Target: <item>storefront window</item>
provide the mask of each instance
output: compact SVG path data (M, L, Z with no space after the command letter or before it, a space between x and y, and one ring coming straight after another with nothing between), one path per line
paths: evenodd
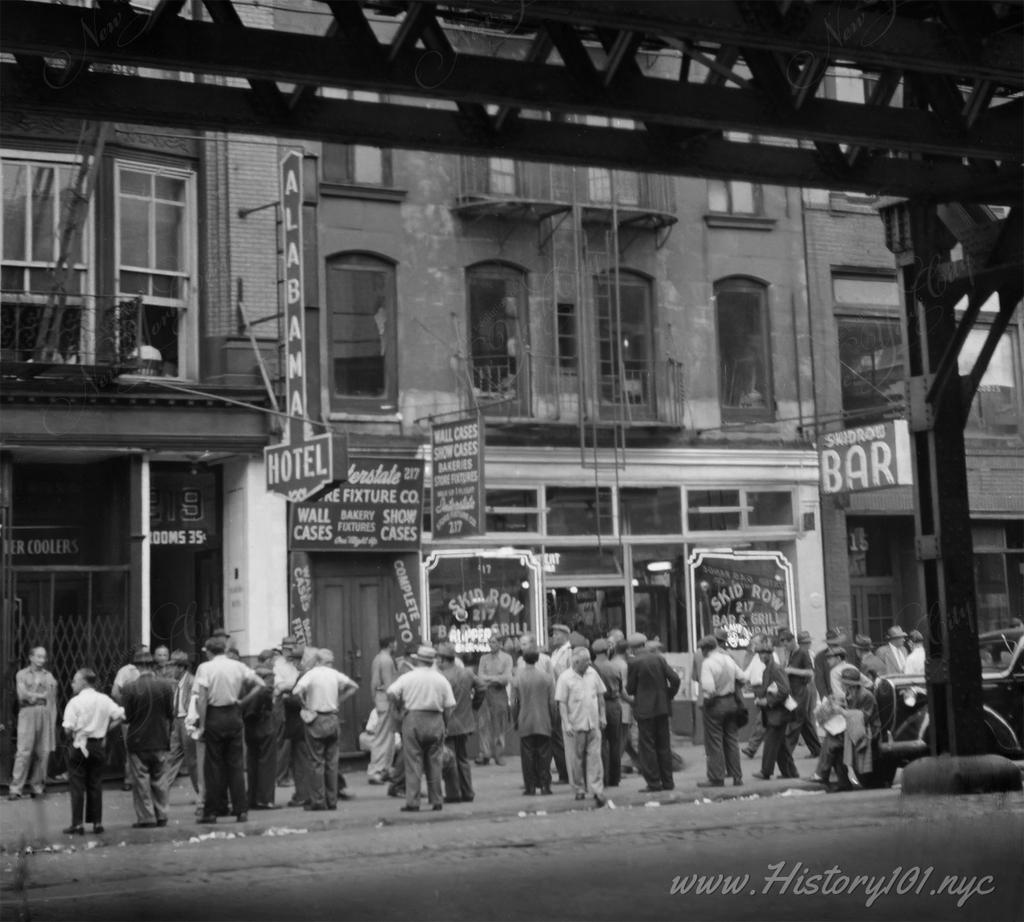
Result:
M551 535L609 535L613 534L612 497L611 489L607 487L593 488L548 487L546 492L547 498L547 532Z
M685 579L686 569L685 552L682 544L656 547L634 547L632 551L635 628L651 638L659 638L668 652L682 652L692 650L692 645L687 632Z
M529 552L495 552L490 553L466 554L459 552L437 552L428 559L426 565L429 597L430 639L432 643L450 642L467 665L475 665L481 653L488 652L490 639L493 635L513 640L526 632L540 632L537 616L541 573L539 561Z
M704 636L719 628L727 630L727 647L737 651L747 648L752 637L757 633L774 634L784 628L795 630L793 607L794 592L791 564L781 551L725 551L697 549L690 556L690 597L692 605L692 626L697 636Z
M539 517L537 490L487 490L486 495L487 514L486 519L486 529L487 533L502 532L531 532L535 533L539 531Z
M792 492L788 491L746 491L746 497L748 508L748 526L793 526L793 515Z
M590 586L574 586L548 589L546 595L548 625L556 623L564 623L574 631L581 634L591 642L600 637L604 637L612 629L625 630L625 595L623 586L594 587Z
M972 527L974 556L975 586L978 602L978 630L983 632L1009 626L1013 618L1020 618L1024 612L1024 522L1006 522L975 523Z
M740 528L739 490L695 490L687 492L687 522L690 531L715 531L736 530Z
M681 527L681 501L678 486L652 489L624 488L619 490L620 508L620 519L624 533L634 535L679 534Z
M966 435L995 436L1016 436L1021 430L1021 409L1014 357L1016 353L1014 331L1010 330L1003 334L995 349L975 395L966 424ZM988 329L974 329L969 332L958 359L960 373L965 375L970 373L988 336Z
M586 575L622 576L623 572L621 552L617 549L590 547L549 547L543 555L545 572L555 576Z

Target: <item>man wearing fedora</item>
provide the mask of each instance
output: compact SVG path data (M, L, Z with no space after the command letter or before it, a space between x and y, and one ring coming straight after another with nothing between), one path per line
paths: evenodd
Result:
M873 651L873 645L869 636L864 634L857 634L854 639L854 647L859 659L858 666L861 672L873 682L880 675L886 674L886 665Z
M820 698L824 698L831 693L831 688L829 676L832 667L829 663L829 650L840 646L844 651L844 660L846 656L846 649L847 637L842 628L834 626L826 630L825 639L826 647L815 655L813 661L815 687Z
M826 735L819 767L819 776L812 780L827 782L831 770L836 771L837 783L828 787L830 793L853 790L853 784L849 776L849 767L854 763L862 773L871 770L874 741L878 738L880 727L877 705L873 694L864 687L865 678L857 667L844 665L840 671L842 695L829 695L818 708L817 717L822 722Z
M808 632L802 631L794 638L791 632L786 632L790 639L786 642L790 649L789 658L785 670L790 686L790 692L798 707L792 711L786 735L786 744L791 754L802 737L812 757L818 758L821 748L813 718L813 710L816 703L813 680L814 676L813 663L809 653L810 636Z
M452 756L443 769L446 802L473 802L475 795L472 781L471 760L467 752L469 736L475 731L474 705L478 705L484 694L484 685L472 671L456 662L457 655L455 647L450 643L440 643L436 650L439 670L451 685L455 701L454 709L449 719L445 736L445 744Z
M755 702L762 708L762 719L765 726L764 747L761 770L752 776L761 780L770 780L777 763L781 775L786 778L797 778L798 774L786 741L786 731L791 717L784 703L790 694L790 686L786 674L773 657L774 648L771 640L762 640L755 650L766 666L756 693Z
M406 804L400 809L404 812L420 811L419 796L422 775L426 774L428 801L435 812L443 809L442 786L443 743L446 727L456 704L451 684L441 672L433 668L436 660L436 652L431 646L421 645L411 657L415 668L399 676L389 687L387 693L392 703L402 714L402 744L405 770Z
M907 653L905 643L907 636L901 626L894 625L888 629L886 638L887 642L876 650L876 654L883 664L885 675L898 674L904 674L906 665Z

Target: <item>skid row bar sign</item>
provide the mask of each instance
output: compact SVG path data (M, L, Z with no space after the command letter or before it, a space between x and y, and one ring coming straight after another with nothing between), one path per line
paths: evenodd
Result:
M858 492L912 484L912 477L909 432L907 420L890 420L885 422L824 434L819 454L821 493L827 495Z
M295 500L310 499L334 483L344 481L346 464L344 441L327 433L314 435L308 414L307 367L305 318L302 216L303 200L302 182L303 160L301 151L291 150L281 161L281 195L284 266L283 290L286 339L286 391L288 420L283 443L264 449L267 489Z

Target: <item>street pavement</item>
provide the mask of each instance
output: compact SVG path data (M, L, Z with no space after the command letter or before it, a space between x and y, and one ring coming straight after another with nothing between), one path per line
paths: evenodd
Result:
M294 807L257 815L247 824L196 825L182 778L172 797L171 822L166 829L132 830L131 794L105 791L106 834L73 839L58 832L66 824L67 794L1 805L0 906L4 920L233 919L619 919L865 919L976 919L993 922L1023 918L1024 799L1019 794L969 798L902 798L898 789L828 796L812 783L749 780L744 787L717 789L705 798L703 751L677 739L675 747L687 763L670 794L641 794L642 780L630 775L610 794L615 809L576 803L565 786L550 797L523 797L517 758L502 766L474 767L477 801L414 814L398 812L402 803L353 773L348 776L355 797L333 813L308 813ZM821 893L821 876L838 867L833 893ZM802 775L809 775L814 761L797 758ZM748 776L760 764L744 759ZM854 875L871 878L850 889Z
M187 777L180 777L171 791L168 827L158 829L132 829L135 819L131 794L110 783L104 790L104 834L81 837L63 836L60 831L70 823L67 786L52 787L43 799L0 800L0 854L17 852L27 846L37 851L48 846L104 846L168 841L209 831L261 834L272 827L300 825L312 829L372 827L379 821L443 822L482 816L517 814L521 811L556 813L580 808L569 786L554 786L552 796L523 796L519 757L507 756L504 765L472 766L476 798L473 803L445 804L443 812L422 811L420 815L398 812L405 800L387 797L386 786L369 785L363 770L345 773L351 798L340 803L337 811L313 813L285 806L293 793L293 788L278 788L276 801L281 810L249 812L249 823L239 825L233 817L221 818L216 826L201 826L195 821L195 798ZM745 779L743 788L697 789L697 783L706 779L704 751L684 737L673 738L673 750L683 758L684 768L674 774L676 790L651 796L638 793L646 784L638 774L624 774L621 786L607 791L616 806L637 805L652 800L668 803L773 793L792 788L820 793L821 785L778 778L765 782L750 777L760 769L760 755L755 761L742 756ZM815 764L801 744L795 753L801 779L811 776Z

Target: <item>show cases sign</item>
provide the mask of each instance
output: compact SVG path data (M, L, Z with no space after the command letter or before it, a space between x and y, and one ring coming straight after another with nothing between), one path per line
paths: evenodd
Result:
M423 460L401 460L368 458L350 459L345 482L316 502L300 502L292 504L290 528L290 549L295 550L335 550L340 548L366 551L419 550L421 535L424 464Z
M484 502L482 427L477 416L434 425L432 431L432 532L435 539L476 536L484 532L483 522Z

